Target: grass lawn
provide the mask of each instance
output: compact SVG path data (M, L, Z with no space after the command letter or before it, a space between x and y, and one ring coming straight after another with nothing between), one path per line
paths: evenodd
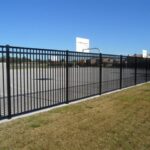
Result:
M0 150L22 150L20 149L27 150L102 150L100 149L111 150L141 150L145 149L146 150L150 149L150 84L144 84L144 85L108 95L105 95L95 99L64 107L56 109L51 111L20 119L16 120L6 123L0 124Z

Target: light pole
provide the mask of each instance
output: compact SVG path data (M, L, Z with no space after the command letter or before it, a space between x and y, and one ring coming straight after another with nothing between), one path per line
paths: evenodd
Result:
M98 50L100 54L101 49L97 48L88 48L86 49L82 49L82 53L83 52L86 50Z

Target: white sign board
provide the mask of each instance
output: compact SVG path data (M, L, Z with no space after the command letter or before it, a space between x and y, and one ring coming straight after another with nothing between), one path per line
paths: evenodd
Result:
M147 50L143 50L143 58L147 58L148 56L148 51Z
M77 37L76 40L76 51L79 52L89 52L89 39L88 39Z

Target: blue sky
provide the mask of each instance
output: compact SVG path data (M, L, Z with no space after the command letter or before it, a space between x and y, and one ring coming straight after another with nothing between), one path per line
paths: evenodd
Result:
M12 45L34 47L45 48L64 49L75 50L75 40L76 36L84 37L90 39L91 43L91 47L99 47L103 53L124 54L128 54L141 53L142 49L146 49L150 50L150 0L0 0L0 44L8 44Z

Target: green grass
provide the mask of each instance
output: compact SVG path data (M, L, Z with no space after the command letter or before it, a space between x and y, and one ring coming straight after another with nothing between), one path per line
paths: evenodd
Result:
M76 104L60 108L44 113L39 114L25 118L20 119L16 120L6 123L0 124L0 150L43 150L102 150L100 149L109 150L123 150L146 150L150 149L150 84L145 84L145 85L126 90L116 93L99 97L92 100L83 102Z

